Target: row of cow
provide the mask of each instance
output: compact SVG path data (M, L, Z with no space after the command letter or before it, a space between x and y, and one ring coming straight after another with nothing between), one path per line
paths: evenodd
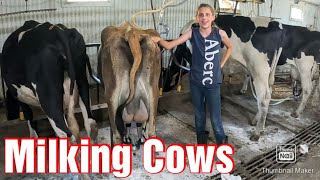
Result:
M11 34L4 44L1 59L1 70L2 76L8 88L7 94L8 108L12 118L16 118L20 106L23 111L28 122L31 137L37 137L37 127L33 121L33 116L30 105L39 106L46 114L58 137L70 137L75 143L79 138L79 128L74 116L74 106L79 102L88 136L95 140L98 129L90 108L89 86L86 74L87 67L90 73L91 69L83 37L77 30L67 28L61 24L39 23L35 21L26 21L24 25ZM154 30L142 30L134 27L127 22L118 27L111 26L104 29L101 34L101 46L98 56L98 73L104 87L108 106L108 111L114 143L131 143L128 130L132 121L137 122L139 141L134 143L142 143L143 138L155 136L155 121L157 110L159 90L158 85L160 74L160 49L149 37L160 35ZM271 95L271 87L274 81L274 65L286 63L289 59L294 60L299 71L303 90L303 96L302 101L294 116L300 115L303 110L313 88L311 79L315 61L320 62L320 33L306 28L286 25L264 18L253 18L238 16L222 15L215 19L216 26L226 31L235 47L231 58L241 63L251 75L257 96L258 111L251 124L257 124L252 140L257 140L264 127ZM187 43L177 47L175 55L179 59L184 58L191 62L192 49L188 48ZM179 70L171 66L169 78L173 76ZM183 29L190 29L194 22L190 21Z
M83 36L75 29L69 29L60 24L41 23L34 21L28 21L9 36L5 42L1 56L1 73L7 87L6 97L8 114L9 119L18 118L20 107L28 123L30 133L30 137L38 137L37 123L33 121L33 112L29 105L40 107L47 116L52 127L58 137L70 137L72 143L79 142L79 127L74 115L74 107L79 103L82 113L87 134L92 140L96 139L98 130L96 122L93 118L91 110L88 80L86 70L92 73ZM102 45L98 56L99 76L103 81L107 98L108 110L113 134L113 143L121 143L125 135L125 142L132 143L126 130L133 120L139 124L139 136L143 138L142 128L146 129L147 121L149 136L155 136L155 119L157 112L158 96L159 92L158 83L160 72L160 49L149 37L160 35L154 30L140 30L125 22L121 27L108 27L102 31L101 37ZM138 145L144 140L139 140Z

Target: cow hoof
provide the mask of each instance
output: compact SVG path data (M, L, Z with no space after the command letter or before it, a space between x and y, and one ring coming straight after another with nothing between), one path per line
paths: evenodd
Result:
M248 122L250 123L249 124L252 126L256 126L257 122L258 121L252 120Z
M253 141L258 141L260 137L259 135L253 134L252 136L251 134L250 140Z
M297 113L295 112L291 113L291 116L295 118L298 118L299 117Z
M113 140L113 145L118 144L122 144L122 141L120 137L116 138L118 137L114 137Z
M77 139L73 134L70 138L70 143L73 144L77 144Z
M246 90L240 90L239 92L240 94L239 95L245 94L246 92Z
M317 107L319 103L318 102L318 101L313 99L311 102L312 107Z
M96 123L92 123L90 126L91 130L90 134L90 138L93 140L97 140L96 139L98 135L98 128Z

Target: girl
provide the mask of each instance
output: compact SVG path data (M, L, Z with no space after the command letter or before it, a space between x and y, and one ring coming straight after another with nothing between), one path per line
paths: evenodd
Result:
M227 137L224 132L221 117L221 106L220 87L222 80L221 69L224 65L231 54L233 48L232 44L225 31L217 28L216 27L212 28L213 21L215 20L215 11L209 4L202 4L197 8L196 19L199 24L200 28L193 28L174 40L169 42L157 37L152 37L153 41L160 44L162 46L167 49L171 49L176 46L190 39L191 41L193 51L192 56L192 65L190 71L190 89L192 97L192 102L195 114L195 123L197 139L197 144L207 144L208 133L205 129L206 121L206 103L208 103L208 108L210 112L210 118L217 144L227 143ZM227 50L220 61L221 42L226 46Z

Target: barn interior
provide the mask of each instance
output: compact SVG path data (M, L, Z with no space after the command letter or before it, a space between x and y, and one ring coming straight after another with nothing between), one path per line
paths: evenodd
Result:
M235 152L233 156L236 166L232 175L246 179L316 179L320 177L320 139L319 104L313 105L309 100L306 107L301 116L297 118L291 117L291 113L298 107L302 95L294 97L293 92L294 88L301 89L298 81L293 80L292 75L293 70L291 66L277 67L272 94L272 99L268 111L265 130L258 141L249 140L255 128L248 123L255 115L258 108L251 82L246 92L240 93L245 76L242 65L230 59L224 68L225 73L221 89L222 107L222 117L225 131L229 138L229 142L234 148ZM87 51L94 74L97 74L97 53L99 49L100 37L102 29L110 25L117 25L132 18L133 14L142 11L161 8L169 0L134 0L130 1L120 0L102 0L98 2L75 2L71 0L21 0L0 1L0 48L9 35L26 21L32 19L41 22L61 23L67 26L76 28L83 36L87 45ZM159 32L162 38L170 40L178 37L184 24L194 17L197 6L201 3L208 3L217 9L220 14L233 14L250 17L258 16L273 19L285 24L306 27L318 31L320 30L320 0L286 0L280 1L262 0L178 0L173 2L172 7L166 8L158 13L139 16L135 20L140 27L155 29ZM168 92L162 92L159 100L158 113L156 121L156 132L158 137L164 140L166 145L196 143L194 116L190 95L188 73L180 78L181 87L176 87ZM0 179L75 179L81 176L73 174L4 174L4 138L11 137L29 137L27 122L22 118L8 121L4 104L0 110ZM187 168L180 174L173 174L165 170L158 174L150 174L145 171L142 165L142 148L134 152L132 174L126 179L231 179L231 176L223 175L214 170L212 174L191 174ZM88 77L91 85L90 91L91 95L92 109L99 126L97 142L111 144L109 119L107 113L107 106L103 89ZM280 144L295 144L297 148L296 163L277 163L276 158L276 147ZM33 108L36 121L41 128L40 136L55 136L54 132L40 108ZM269 173L262 170L263 168L276 169L300 168L313 169L312 173ZM162 69L168 68L171 57L170 51L162 51ZM90 174L90 179L118 179L111 174ZM215 143L208 113L206 129L210 131L209 142ZM78 107L76 116L82 130L81 135L86 136L81 115ZM310 151L302 154L300 145L306 145ZM319 76L317 71L315 75L317 84ZM134 137L136 131L132 130Z

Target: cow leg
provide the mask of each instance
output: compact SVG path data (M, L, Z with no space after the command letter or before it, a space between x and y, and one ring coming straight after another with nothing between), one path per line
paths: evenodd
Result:
M140 146L145 140L145 136L144 138L143 133L142 123L137 123L137 128L138 140L137 145ZM142 139L143 137L144 139Z
M139 149L141 144L145 141L143 140L142 139L142 123L147 121L148 119L148 111L146 106L142 99L140 99L139 104L139 108L137 112L135 113L134 118L135 122L137 122L137 132L138 138L135 144L136 149Z
M132 139L130 138L131 130L131 123L127 123L125 127L127 127L125 129L125 133L123 142L126 144L132 144Z
M61 122L56 122L52 117L51 119L49 115L48 114L48 118L50 123L56 134L59 138L65 138L70 137L72 145L73 143L74 145L77 141L75 137L69 129L67 125L67 123L64 117L59 117L59 120L63 121Z
M48 91L44 91L40 88L38 88L37 91L40 103L43 110L47 115L49 121L56 134L59 138L65 138L70 137L72 143L76 143L76 139L68 127L66 120L64 116L63 103L63 96L61 91L53 88ZM43 87L43 85L39 83L39 87Z
M79 103L82 113L84 121L84 125L87 133L91 140L96 140L96 138L98 134L98 129L96 121L92 118L91 110L90 109L88 110L87 106L86 106L81 97Z
M24 114L24 117L27 121L29 129L30 137L33 138L38 138L37 130L38 132L38 130L36 122L33 121L33 114L32 110L29 105L28 105L24 103L19 103ZM19 108L19 105L18 106Z
M29 128L30 138L38 138L37 132L35 130L32 126L30 120L27 120L28 128Z
M116 122L117 118L116 116L117 116L116 112L117 110L116 105L111 101L109 102L108 103L108 110L109 118L111 126L112 136L112 144L120 144L122 143L122 139L120 134L117 128Z
M243 94L247 91L248 83L250 82L251 78L251 76L247 74L246 74L243 82L242 87L240 90L240 93Z
M320 78L318 78L319 81L318 85L316 85L314 93L312 100L312 104L314 107L318 104L319 100L320 85L319 83L320 83Z
M256 124L256 128L254 133L251 137L250 139L254 141L258 140L260 136L260 133L264 130L266 118L271 97L271 93L270 88L268 84L268 81L269 77L267 72L265 73L261 73L261 70L259 75L253 75L254 79L253 83L255 88L254 87L256 94L257 97L258 111L255 117L251 122L252 125Z
M148 137L152 137L156 136L156 121L155 123L157 113L158 99L159 98L158 94L158 90L155 90L151 92L149 98L149 111L148 126ZM157 86L153 88L158 88ZM154 92L155 91L157 92Z
M72 139L74 137L77 143L80 144L80 139L79 126L74 114L74 108L76 103L77 103L78 93L78 87L76 83L73 92L73 94L71 95L67 93L64 96L65 105L68 106L66 111L67 117L68 127L74 136L70 138ZM69 78L65 80L64 85L64 92L70 92L70 80ZM91 179L88 174L82 174L80 177L79 175L79 179L86 179L90 180ZM79 150L79 152L76 157L79 164L81 161L80 156L81 150ZM71 140L72 143L74 143L74 140ZM81 103L80 101L80 103L79 102L81 108ZM81 109L82 111L83 113L83 110Z
M82 66L77 68L83 70L78 73L79 75L77 78L77 83L79 91L80 99L79 103L82 113L84 121L84 125L87 133L91 140L96 140L96 138L98 134L98 129L96 121L93 119L93 115L92 115L89 90L89 86L86 74L81 72L86 72L86 66Z
M298 118L301 114L305 107L308 100L313 89L312 78L312 67L314 62L313 57L303 56L301 56L301 59L296 59L296 64L297 68L299 71L301 81L302 93L303 91L302 99L297 110L290 115L293 117Z
M79 143L80 143L79 126L74 114L74 101L75 103L74 99L74 95L71 95L69 100L67 112L67 118L68 126L70 130L74 136L78 144Z
M78 97L78 91L76 83L75 86L73 90L73 94L65 93L63 99L64 100L65 114L68 116L66 117L68 124L68 126L73 135L75 136L77 143L80 143L79 126L74 114L74 109L76 101L76 100ZM70 92L70 78L66 78L64 81L63 88L64 86L64 92Z
M131 123L133 120L133 116L135 115L128 113L128 107L125 107L123 110L122 114L122 118L125 125L125 131L123 139L123 142L127 144L132 144L132 139L130 138L131 132Z
M10 120L18 119L19 117L19 101L13 96L9 90L6 91L6 96L5 103L7 110L7 119Z
M145 141L148 137L148 130L149 128L147 120L146 122L143 122L141 127L142 131L142 135L144 138Z

